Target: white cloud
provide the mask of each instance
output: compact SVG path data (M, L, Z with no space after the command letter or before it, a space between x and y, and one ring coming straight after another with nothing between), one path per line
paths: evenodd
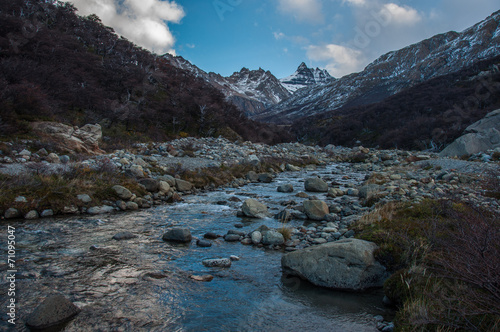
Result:
M284 33L280 32L274 32L273 34L275 39L278 40L284 39L286 37Z
M366 0L342 0L343 4L347 3L356 6L361 7L366 5Z
M322 5L320 0L279 0L279 5L278 7L281 12L292 15L296 20L301 21L305 21L311 23L316 23L316 24L324 22L324 17L322 13Z
M84 15L95 14L99 16L104 24L113 27L117 33L125 37L138 45L157 53L161 54L167 52L175 53L173 47L175 43L175 39L167 26L167 22L178 23L185 15L183 8L174 1L146 0L64 0L62 1L72 2L78 10L79 14Z
M318 46L312 45L307 48L307 58L313 61L321 61L327 63L326 68L334 77L341 77L348 74L362 70L366 63L362 52L348 47L334 44L327 44Z
M422 20L422 16L418 12L417 10L408 6L404 6L402 7L396 4L392 3L384 4L379 13L381 15L390 15L390 22L400 25L414 25Z

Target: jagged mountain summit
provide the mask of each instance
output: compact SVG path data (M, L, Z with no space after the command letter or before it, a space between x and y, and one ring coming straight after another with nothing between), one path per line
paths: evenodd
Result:
M211 72L207 73L180 56L174 56L166 53L163 57L173 66L190 72L194 75L203 79L217 89L223 92L227 100L249 115L255 115L260 113L266 109L290 97L292 95L270 71L266 71L260 68L257 70L251 70L244 68L228 77L224 77L219 74Z
M298 68L295 73L287 77L280 79L280 81L285 88L292 93L296 92L297 90L315 85L323 85L331 82L337 80L330 75L326 69L315 68L317 69L309 68L303 61Z
M451 32L440 34L397 51L390 52L382 56L366 67L362 72L348 75L326 85L319 85L299 90L290 98L272 107L255 119L278 123L290 123L302 117L328 112L338 109L375 103L415 85L440 76L456 72L479 61L492 58L500 54L500 10L479 23L459 33Z

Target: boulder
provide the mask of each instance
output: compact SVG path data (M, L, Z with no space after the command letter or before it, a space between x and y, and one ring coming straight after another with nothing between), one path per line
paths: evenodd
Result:
M100 124L88 124L80 128L66 125L54 122L34 122L31 125L35 133L41 137L49 139L57 145L58 149L66 151L70 153L84 153L94 155L100 155L105 152L99 148L98 144L102 137L102 130Z
M257 245L261 243L263 237L261 232L259 231L255 231L251 233L251 240L253 244Z
M281 184L283 185L278 186L277 190L278 192L287 193L292 193L294 190L293 186L290 184Z
M287 171L291 171L296 172L300 171L300 167L295 166L290 164L287 164L285 168L286 168Z
M248 199L243 203L242 208L242 212L243 212L245 216L253 218L264 218L267 216L268 212L267 206L261 203L254 199Z
M170 191L171 187L168 182L164 181L159 181L158 186L158 191L163 194L168 193Z
M293 216L291 212L287 209L285 209L274 216L274 218L278 220L283 223L289 222L291 220Z
M258 182L259 176L256 172L252 171L249 171L246 175L246 179L251 182Z
M190 182L179 179L176 179L176 183L175 183L177 191L182 192L192 191L193 186Z
M328 185L326 182L319 178L309 178L305 180L305 190L311 192L327 192L328 190Z
M282 234L275 230L271 230L264 233L262 239L262 244L267 245L281 245L285 243L285 242L284 238Z
M379 185L375 184L370 184L360 187L358 195L361 200L362 199L369 200L376 197L383 189L383 187Z
M32 210L27 213L26 212L25 219L30 220L38 219L39 217L39 215L37 211L36 210Z
M304 211L308 218L312 220L316 220L319 221L324 220L325 216L329 213L329 209L327 204L325 202L318 200L307 200L303 202Z
M172 242L187 243L191 242L192 238L192 236L190 230L185 228L175 228L170 230L163 235L163 240L167 242Z
M139 205L137 203L130 201L128 202L127 202L125 206L127 210L137 210L139 209Z
M138 182L145 187L148 192L154 193L158 192L160 187L160 183L158 180L150 178L145 178L138 181Z
M56 164L60 163L60 159L58 155L54 153L50 153L46 158L46 159L49 163L53 163Z
M43 210L41 214L41 217L50 217L54 215L54 213L52 209L45 209L47 210Z
M92 198L87 194L79 194L81 195L77 195L77 199L83 203L86 204L92 202Z
M227 268L231 267L232 261L228 258L225 258L221 259L207 259L202 261L202 264L207 267L220 267Z
M361 291L371 288L382 287L387 275L386 268L374 259L374 251L378 248L376 244L362 240L356 239L344 239L339 241L319 245L310 247L303 250L292 252L282 257L282 266L284 273L300 277L318 286L341 290L356 291Z
M20 211L14 208L10 208L6 210L4 214L5 219L10 219L19 218L21 215Z
M87 213L91 215L97 215L106 214L114 212L114 208L112 206L108 206L104 205L105 206L97 206L87 209Z
M489 150L493 150L500 147L500 109L487 114L483 119L467 127L463 135L457 139L443 150L440 154L441 157L461 157L480 153Z
M80 312L80 309L62 295L53 295L45 299L27 318L26 324L29 328L39 330L48 328L57 325L62 324L70 320Z
M212 245L212 243L206 240L204 240L198 239L196 242L197 246L200 247L204 248L211 247Z
M112 190L116 193L118 197L124 200L129 200L133 195L131 191L124 187L119 185L116 185L112 187Z
M329 197L334 197L332 198L340 197L344 195L344 191L339 188L330 188L327 195Z
M145 175L145 173L143 167L139 165L132 165L129 170L132 175L138 178L144 177Z
M258 181L264 183L271 183L273 180L273 176L269 173L262 173L258 175Z

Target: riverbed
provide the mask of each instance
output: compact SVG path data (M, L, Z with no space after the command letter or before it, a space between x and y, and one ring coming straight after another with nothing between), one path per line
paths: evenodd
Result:
M243 201L250 196L266 204L274 214L282 209L281 202L291 200L300 203L303 199L294 195L304 190L303 179L318 175L325 179L347 185L361 183L366 174L352 172L348 165L332 165L313 170L281 173L269 184L257 183L238 188L227 188L185 197L183 202L135 212L101 216L86 216L13 222L8 223L16 228L16 251L18 319L15 330L28 331L23 325L27 317L46 296L53 294L62 294L82 309L79 315L64 327L65 331L376 331L375 314L390 318L393 313L382 305L382 292L378 290L362 294L339 292L316 287L302 280L283 276L280 263L283 251L226 242L221 238L212 241L210 248L197 248L195 239L190 245L174 245L162 241L162 235L173 226L189 227L194 238L203 238L204 233L213 232L223 235L232 229L249 232L263 225L275 228L281 227L281 223L274 219L243 219L235 216ZM230 268L208 268L202 265L202 259L229 257L231 254L240 257ZM133 233L137 238L123 241L112 240L113 235L124 231ZM296 190L291 194L278 193L276 187L282 183L291 183ZM215 277L210 283L191 280L192 275L211 275ZM2 279L2 308L6 305L5 283ZM293 220L288 226L297 227L304 224L304 220ZM7 328L8 324L3 316L0 328ZM318 194L318 198L327 200L325 194ZM2 265L2 273L6 274L7 266Z

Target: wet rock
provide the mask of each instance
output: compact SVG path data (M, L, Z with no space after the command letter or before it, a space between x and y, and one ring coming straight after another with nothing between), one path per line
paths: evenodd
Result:
M230 258L231 261L238 261L241 259L237 256L233 255L231 255Z
M131 191L124 187L119 185L116 185L112 187L112 190L116 193L118 197L124 200L128 200L132 198L133 195Z
M300 167L295 166L290 164L287 164L285 168L286 168L287 171L297 172L300 171Z
M196 244L197 244L198 247L207 248L207 247L211 247L212 245L212 243L208 241L204 240L197 240Z
M237 234L227 234L224 236L224 240L227 242L236 242L240 241L240 238L241 236Z
M308 218L312 220L316 220L319 221L324 220L325 216L325 215L329 213L329 210L328 206L325 202L318 200L307 200L303 202L304 211Z
M330 197L334 197L332 198L340 197L344 195L344 191L338 188L329 188L327 196Z
M175 187L176 180L173 176L169 175L164 175L158 178L158 179L162 181L164 181L168 183L170 187Z
M38 219L39 217L39 215L37 211L36 210L32 210L25 214L27 215L23 216L26 218L24 219L31 220Z
M383 283L387 276L386 269L374 259L374 253L378 246L373 243L356 239L345 239L335 242L333 242L311 247L285 255L282 259L282 266L285 273L303 278L318 286L353 291L359 291L375 287L382 287Z
M308 198L309 196L308 194L303 192L300 192L298 193L294 196L301 198Z
M182 192L187 192L192 190L193 189L193 185L190 182L179 179L176 179L176 187L177 191Z
M137 238L137 235L135 235L129 232L121 232L116 234L111 238L117 241L128 240L132 239Z
M305 188L306 191L313 192L319 192L319 193L328 191L328 185L326 182L319 178L310 178L306 179L304 184Z
M190 230L185 228L174 228L165 233L162 237L164 241L169 242L189 243L192 239L192 236Z
M240 241L242 243L240 244L247 245L252 245L253 243L251 239L252 238L245 238Z
M251 233L251 240L253 244L257 245L261 243L263 237L261 232L259 231L255 231Z
M263 245L281 245L285 242L284 238L282 234L274 230L270 230L270 231L264 233L262 240Z
M282 184L284 185L280 185L277 189L278 192L287 193L292 193L294 190L293 186L290 184Z
M207 259L202 261L202 264L207 267L218 267L227 268L231 267L232 262L231 261L229 258L224 258L222 259Z
M29 328L41 330L57 325L62 324L70 320L80 312L80 309L62 295L54 295L46 298L27 318L26 324Z
M10 208L6 210L4 214L5 219L10 219L19 218L21 215L20 211L14 208Z
M210 275L204 275L200 276L196 275L193 275L189 277L196 281L205 282L209 282L213 280L214 278L214 276Z
M145 187L148 192L154 193L158 192L160 187L160 183L158 180L150 178L145 178L138 181L138 182Z
M268 212L267 206L261 203L254 199L248 199L243 203L242 207L242 211L245 215L245 216L253 218L264 218L267 216Z
M264 183L271 183L273 180L273 176L269 173L260 173L258 177L258 181Z
M209 233L204 234L204 238L209 239L216 239L220 237L218 234L211 232L207 232Z

